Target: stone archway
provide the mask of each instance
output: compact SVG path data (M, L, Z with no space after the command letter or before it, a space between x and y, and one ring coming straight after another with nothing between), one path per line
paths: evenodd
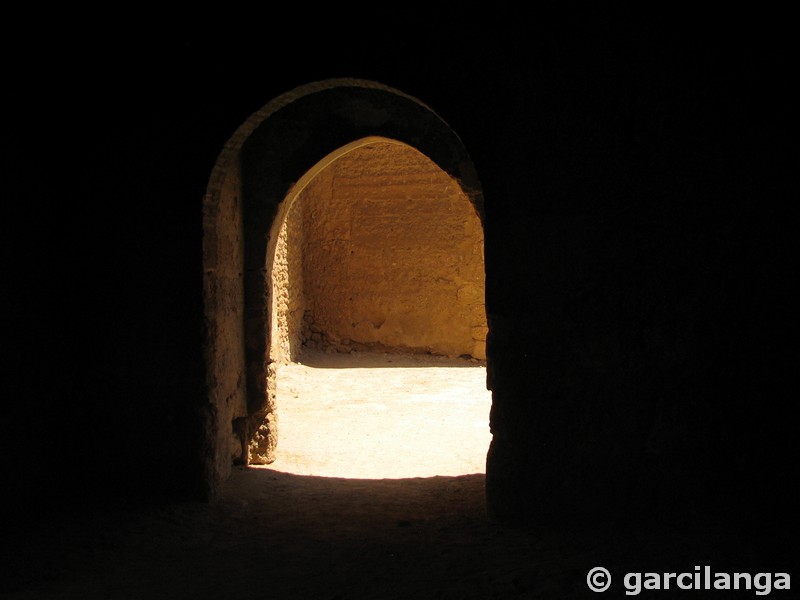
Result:
M248 119L227 142L214 167L204 200L204 290L206 337L205 348L209 418L206 425L208 489L213 497L229 474L233 461L267 463L273 459L277 435L274 389L271 385L269 265L271 245L275 244L275 223L285 217L283 200L305 182L303 178L316 166L335 158L340 150L365 139L384 138L408 145L425 155L456 183L483 222L483 197L473 164L457 134L427 106L408 95L374 82L344 78L308 84L278 97Z
M486 320L484 298L483 234L480 220L457 183L420 152L406 144L377 136L355 141L331 153L306 173L283 201L269 237L267 265L270 275L270 361L277 364L297 359L302 346L332 352L371 351L437 355L485 360Z

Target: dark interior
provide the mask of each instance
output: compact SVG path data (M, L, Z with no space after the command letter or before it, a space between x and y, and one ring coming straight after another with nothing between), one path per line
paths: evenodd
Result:
M4 203L7 321L3 468L6 532L24 537L35 515L82 512L111 503L208 502L202 276L202 200L215 160L234 131L268 101L300 85L336 77L354 77L390 86L424 102L450 126L469 153L484 192L488 366L494 439L487 461L486 498L490 518L524 527L543 525L557 531L602 518L621 525L654 521L665 526L736 529L741 547L755 548L797 525L795 379L789 322L792 241L784 191L759 165L786 165L786 154L776 151L789 130L766 123L781 107L780 95L770 111L762 107L764 83L780 83L775 62L763 61L751 38L729 28L671 27L658 20L631 18L598 10L555 23L487 13L462 22L407 24L374 36L323 28L302 38L323 48L309 60L291 52L298 39L279 35L226 41L177 33L164 39L52 39L45 51L9 68L4 156L8 194ZM793 544L772 548L775 558L797 550ZM298 128L308 126L297 108Z

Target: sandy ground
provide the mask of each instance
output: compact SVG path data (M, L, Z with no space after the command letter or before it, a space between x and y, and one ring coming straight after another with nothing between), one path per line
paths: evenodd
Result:
M741 544L735 526L721 532L660 530L658 525L622 530L611 524L530 528L498 524L486 517L483 462L487 441L487 409L482 366L446 364L433 368L422 357L396 358L392 368L378 368L389 358L378 355L346 368L335 363L342 357L321 357L287 367L280 376L282 411L281 458L271 466L235 469L219 503L175 503L150 506L98 505L70 515L41 515L25 525L26 537L11 544L4 540L0 597L11 599L299 599L465 599L625 597L620 579L625 571L690 569L697 564L733 564L742 569L762 565L758 548ZM586 573L597 565L616 573L612 593L598 595L587 590ZM639 597L673 598L700 593L664 590ZM720 598L756 597L752 592L719 592ZM307 397L307 383L314 393Z
M491 439L489 424L491 394L486 388L486 368L473 361L423 355L403 356L388 354L328 354L307 352L299 362L280 367L277 373L279 425L278 459L269 467L287 473L354 478L397 478L464 475L485 472L486 455Z

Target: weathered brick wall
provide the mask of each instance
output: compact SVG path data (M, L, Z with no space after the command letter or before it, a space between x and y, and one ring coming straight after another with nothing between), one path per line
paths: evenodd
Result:
M395 143L374 143L344 155L314 178L298 199L304 211L294 210L290 218L303 218L302 252L303 280L306 301L305 342L309 346L339 350L377 348L485 358L486 321L484 299L483 233L481 223L472 205L455 182L424 155L408 146Z

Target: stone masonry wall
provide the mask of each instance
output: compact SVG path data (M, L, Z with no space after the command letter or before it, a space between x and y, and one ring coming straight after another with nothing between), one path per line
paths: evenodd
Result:
M219 451L212 467L219 475L217 479L224 480L230 474L231 460L243 460L246 446L245 432L240 429L242 420L247 414L245 385L243 325L242 236L241 184L239 170L234 167L229 170L219 193L217 204L208 204L205 216L207 234L204 247L208 275L205 281L205 293L208 303L206 326L208 332L207 351L212 358L209 362L214 367L210 370L207 384L212 405L213 423L209 423Z
M484 299L483 235L480 220L458 185L429 159L409 146L388 142L367 145L345 155L315 177L297 200L303 207L304 244L302 254L305 312L302 341L310 347L346 352L352 349L377 349L393 351L420 352L485 359L486 321Z
M297 358L302 343L301 334L305 309L305 299L303 289L303 257L304 237L302 217L303 202L294 202L279 230L272 270L272 288L271 359L279 364L293 361Z

